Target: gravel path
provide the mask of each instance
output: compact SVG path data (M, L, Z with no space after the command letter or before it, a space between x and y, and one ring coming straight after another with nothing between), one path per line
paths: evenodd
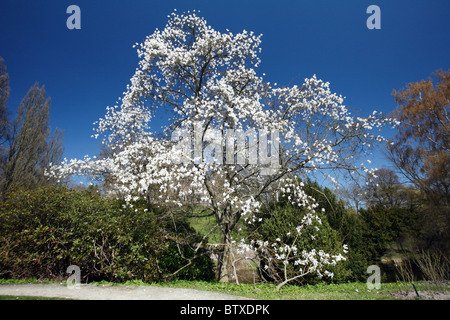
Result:
M80 285L79 289L73 288L71 289L61 284L21 284L19 285L0 285L0 295L27 296L51 297L86 300L248 300L249 298L242 297L220 293L189 289L146 286L101 286L84 284Z

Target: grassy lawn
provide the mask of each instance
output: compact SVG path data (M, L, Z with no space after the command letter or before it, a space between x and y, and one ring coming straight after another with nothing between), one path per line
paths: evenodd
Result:
M60 298L42 297L24 296L3 295L0 295L0 300L71 300L69 299Z
M156 285L164 286L188 288L218 292L247 297L255 299L266 300L378 300L395 299L390 293L406 289L404 284L392 283L387 283L382 285L380 290L368 290L365 283L325 284L300 286L288 285L284 286L279 292L276 292L276 284L242 284L239 285L228 283L190 281L176 281L169 283L162 283Z
M255 285L251 284L243 284L237 285L232 283L193 281L178 280L178 281L148 284L141 281L129 281L122 283L114 283L105 281L93 283L99 285L127 285L154 286L178 288L185 288L217 292L247 297L260 300L390 300L397 299L390 294L401 291L413 291L414 289L410 283L397 282L395 283L382 283L380 290L368 290L365 283L322 284L301 286L287 285L282 288L280 292L276 292L276 284L259 283ZM44 283L62 283L58 281L40 281L35 279L19 280L4 280L0 279L0 285L5 284ZM414 284L419 291L431 290L442 291L450 291L450 286L442 287L433 287L419 282ZM47 299L49 298L6 296L0 296L0 300L8 299L12 300L21 299Z

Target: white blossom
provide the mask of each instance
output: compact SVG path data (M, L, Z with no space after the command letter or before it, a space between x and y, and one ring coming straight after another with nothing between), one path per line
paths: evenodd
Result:
M354 117L343 103L344 97L331 92L329 83L312 76L299 85L281 87L264 81L264 74L258 75L261 36L245 30L239 33L217 31L195 13L181 14L174 11L169 17L167 25L161 30L157 29L142 42L135 45L140 60L137 68L118 103L112 107L107 107L105 116L96 122L94 139L101 139L107 153L101 157L66 160L52 166L49 174L61 179L72 175L84 175L108 183L108 192L115 196L122 195L128 203L142 197L181 209L189 198L214 212L218 223L233 225L242 216L248 224L256 222L255 215L261 208L260 195L270 191L286 197L290 203L307 211L300 224L287 234L288 237L300 237L308 226L322 223L316 213L319 204L303 190L304 184L291 177L302 174L307 175L322 173L329 181L337 183L337 176L331 176L334 171L369 173L375 170L355 164L368 155L375 144L387 140L375 132L387 125L397 125L396 120L387 118L377 111L366 117ZM224 164L217 155L206 155L196 149L182 150L168 137L177 127L191 133L198 124L203 130L200 141L194 142L201 146L216 138L207 129L222 131L231 130L278 130L281 148L272 153L282 164L269 174L263 174L262 163L244 165ZM322 272L323 267L344 259L341 255L332 256L315 251L304 252L279 240L274 248L281 260L293 255L297 258L294 264L309 272ZM161 110L170 116L160 138L156 133L153 120ZM271 243L257 241L251 247L268 248ZM230 213L231 220L224 219L224 212Z

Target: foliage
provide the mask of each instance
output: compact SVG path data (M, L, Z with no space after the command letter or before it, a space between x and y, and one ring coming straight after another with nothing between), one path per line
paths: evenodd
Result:
M364 188L364 197L368 208L378 206L389 208L399 207L412 209L417 206L419 202L419 198L417 190L411 187L408 187L400 183L398 175L392 170L384 168L382 168L375 171L372 177L368 177L367 182Z
M9 93L9 79L8 74L4 74L3 59L0 58L0 169L0 198L4 198L7 191L16 188L31 188L48 183L50 179L44 173L52 163L60 162L62 157L62 131L56 130L52 137L49 125L49 118L50 98L47 98L45 88L36 83L30 88L18 107L17 114L13 121L8 120L4 111Z
M369 259L374 262L379 260L387 248L397 243L401 246L410 238L417 238L420 234L420 216L417 210L413 210L408 208L388 208L380 207L372 207L361 211L361 217L364 223L363 235L363 239L365 246L365 251ZM407 251L415 248L404 247Z
M290 248L294 246L300 251L312 252L311 250L330 252L334 255L342 252L343 237L341 232L343 227L343 218L346 214L344 209L329 189L319 187L317 183L307 181L303 189L308 196L318 199L315 218L309 226L304 225L310 213L305 207L292 205L288 198L294 194L288 193L283 195L264 206L256 216L257 221L249 226L253 241L258 243L258 239L262 239L270 245L263 247L272 249L262 251L258 250L261 259L261 272L264 279L281 282L285 279L284 266L288 261L287 278L294 278L298 273L295 261L295 253L287 261L283 259L277 259L277 246L272 244L279 244ZM322 279L324 269L314 274L309 274L297 279L297 283L316 283L320 281L333 281L340 282L348 280L352 272L347 267L348 261L344 261L336 266L328 266L325 274L333 273L329 280ZM298 233L298 227L303 225L302 230ZM334 229L330 221L334 224Z
M9 82L9 75L6 71L6 67L3 63L4 59L0 56L0 147L4 143L8 129L8 122L7 111L6 107L9 96L10 91Z
M423 216L423 245L425 249L431 248L449 251L450 233L450 127L449 113L450 109L450 70L446 71L438 71L433 74L434 78L408 84L405 89L393 92L398 106L394 114L402 123L398 128L398 132L389 150L389 158L406 178L421 192L423 198L421 212Z
M419 82L408 84L404 90L392 92L398 105L394 115L402 122L398 129L398 133L390 150L390 158L410 181L433 201L441 202L447 206L450 195L450 122L449 114L450 108L450 70L433 73L437 80L423 80Z
M161 231L161 224L155 212L147 211L145 203L136 203L133 210L122 201L101 197L93 188L89 191L75 191L62 187L42 187L31 191L19 190L9 195L6 201L0 204L0 264L1 276L19 278L35 276L41 278L66 278L66 270L69 265L76 265L80 267L83 281L101 280L102 279L120 281L131 279L141 279L145 281L157 281L172 272L164 263L158 265L158 259L175 254L174 249ZM203 257L177 276L184 278L197 277L208 279L211 264L207 257ZM174 261L172 267L182 267L182 261ZM189 251L187 244L182 250Z
M342 281L364 281L367 277L366 271L368 264L368 257L366 253L366 244L363 238L363 232L365 224L360 215L349 209L347 203L339 199L333 191L326 187L322 187L316 182L307 180L305 184L305 192L316 200L319 210L327 221L332 230L336 233L338 238L341 243L345 243L348 247L348 252L346 255L346 261L342 263L341 268L342 275L338 274L334 280L335 282Z

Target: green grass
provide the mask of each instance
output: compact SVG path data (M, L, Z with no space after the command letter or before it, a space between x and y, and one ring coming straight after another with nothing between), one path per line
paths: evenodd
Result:
M98 282L99 285L137 285L156 286L178 288L185 288L209 291L247 297L254 299L265 300L389 300L396 299L390 294L396 292L408 290L412 291L413 289L410 283L397 282L393 283L382 283L380 290L368 290L366 283L323 284L298 286L292 285L285 285L278 293L276 290L276 284L261 283L256 285L250 284L243 284L237 285L232 283L196 281L178 280L177 281L149 284L139 281L130 281L123 283ZM433 287L419 283L415 283L417 290L425 290L450 291L450 287Z
M35 283L44 284L57 283L61 283L61 281L44 279L30 278L26 278L28 279L0 279L0 285L7 284L24 284Z
M191 227L196 231L202 235L207 235L216 224L216 216L209 216L207 217L201 217L203 218L196 217L188 218L188 221ZM247 236L246 231L245 223L242 218L237 224L234 229L232 233L232 237L239 240L240 239ZM220 243L222 236L220 228L216 228L208 237L209 243Z
M201 235L205 235L209 233L216 223L215 219L217 219L213 216L209 216L209 217L200 218L196 217L192 218L188 218L188 221L191 227L193 227L195 231L199 232ZM209 235L209 242L212 243L220 243L221 239L221 235L220 230L219 228L216 228L213 233Z
M180 280L171 282L149 284L138 280L119 283L108 282L104 281L91 283L99 285L113 285L118 286L123 285L154 286L178 288L185 288L201 290L224 293L238 296L242 296L260 300L390 300L395 299L390 293L408 290L412 291L413 289L410 283L397 282L393 283L382 283L380 290L368 290L366 283L321 284L300 286L290 285L285 285L278 293L276 290L276 284L261 283L256 285L250 284L242 284L238 285L231 283ZM5 284L38 283L61 283L57 281L43 281L34 279L20 280L4 280L0 279L0 285ZM450 287L432 287L427 284L415 283L417 290L427 290L450 291ZM30 297L5 296L0 296L0 299L29 299ZM32 297L31 299L48 299L46 298Z
M177 281L169 283L157 285L164 286L187 288L195 289L218 292L257 299L264 300L373 300L394 299L389 294L393 292L399 291L397 284L383 284L380 290L368 290L365 283L328 284L310 285L300 286L286 285L277 293L275 284L242 284L238 285L229 283L190 281Z
M0 279L0 285L14 284L15 285L35 283L43 284L60 283L61 283L61 281L42 279L44 280L40 280L36 278L30 278L26 279ZM6 295L0 295L0 300L69 300L71 299L59 298L50 297L28 296Z
M26 296L22 296L4 295L0 295L0 300L69 300L71 299L60 298L44 297Z

